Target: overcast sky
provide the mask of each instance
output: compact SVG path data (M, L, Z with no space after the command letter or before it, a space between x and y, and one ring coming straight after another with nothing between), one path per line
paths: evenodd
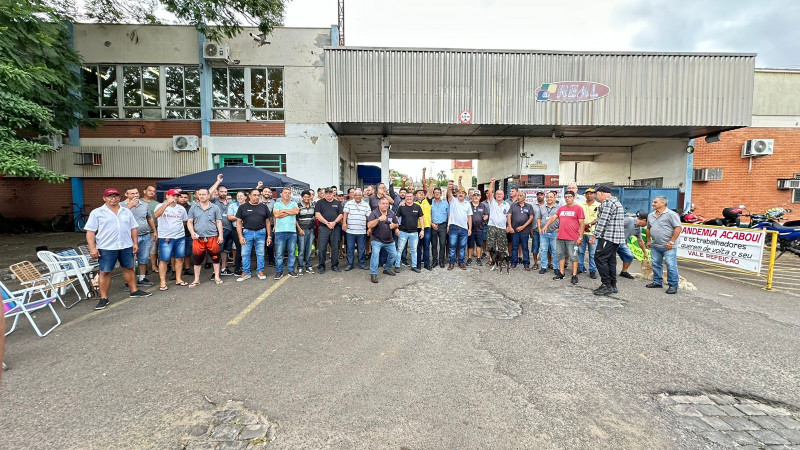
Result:
M504 49L708 52L735 52L758 53L756 67L800 68L800 0L562 0L549 2L521 0L345 0L345 36L347 46L435 47ZM326 27L337 23L337 0L293 0L288 4L285 25L295 27ZM421 165L432 166L430 161L392 160L391 167L404 172L416 173ZM434 172L450 169L450 162L433 162Z

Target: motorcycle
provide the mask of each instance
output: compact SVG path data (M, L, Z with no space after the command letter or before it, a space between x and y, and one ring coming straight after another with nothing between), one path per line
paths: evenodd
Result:
M681 222L685 223L694 224L703 223L707 220L702 216L695 213L696 206L693 202L689 209L683 214L680 217Z
M778 232L778 246L777 250L780 251L779 257L787 251L794 254L800 256L800 221L792 221L781 224L780 222L784 217L785 210L781 208L772 208L763 215L751 215L752 220L749 228L760 229ZM794 223L798 225L790 225Z
M741 227L741 218L745 213L746 209L745 205L740 205L737 207L732 207L724 208L722 212L723 217L704 221L702 224L707 225L730 227Z

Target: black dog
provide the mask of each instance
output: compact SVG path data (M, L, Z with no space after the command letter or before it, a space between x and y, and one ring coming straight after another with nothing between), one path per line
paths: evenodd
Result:
M493 264L491 270L495 270L495 268L498 268L501 275L504 266L508 275L509 273L510 261L507 252L505 248L501 249L496 249L491 252L491 256Z

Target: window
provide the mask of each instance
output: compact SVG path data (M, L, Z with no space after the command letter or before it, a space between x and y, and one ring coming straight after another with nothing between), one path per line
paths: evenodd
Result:
M90 117L140 119L200 119L200 77L199 68L190 66L136 65L98 65L84 68L84 82L88 89L97 93L97 111L90 112Z
M212 71L213 118L217 120L284 120L283 89L283 68L247 67L243 68L229 67L214 67Z
M800 189L793 189L792 192L792 203L800 203Z
M252 155L252 164L256 167L279 173L286 173L286 155L282 154L259 154L255 155Z
M200 73L198 67L166 66L164 72L165 81L166 119L201 119L200 102Z
M650 186L656 188L661 188L663 185L663 177L659 177L657 178L651 178L634 180L634 186Z

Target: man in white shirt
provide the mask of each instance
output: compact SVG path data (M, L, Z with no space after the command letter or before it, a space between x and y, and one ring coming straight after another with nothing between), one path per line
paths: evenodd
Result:
M110 274L118 261L122 269L123 278L129 288L131 297L146 297L152 294L137 289L134 271L134 255L138 250L138 225L130 210L119 205L120 199L120 192L112 187L104 191L103 198L105 204L91 212L85 228L87 232L86 238L91 257L97 259L99 264L99 282L100 300L94 309L99 310L106 308L109 303L108 294L111 282Z
M369 268L365 265L366 229L367 219L372 211L368 200L363 197L361 189L355 189L353 192L353 198L344 204L343 215L343 230L346 234L347 245L346 250L347 261L348 261L345 271L353 270L354 266L354 252L357 247L358 253L358 268L364 270Z
M453 270L456 260L456 250L458 250L458 264L460 269L466 270L465 261L465 254L468 237L471 233L472 229L472 222L470 219L472 213L470 204L466 199L466 192L462 185L462 177L459 177L458 191L455 198L453 194L454 187L452 180L448 184L447 198L450 205L447 229L449 237L449 263L448 270Z
M177 189L169 189L165 195L164 202L157 206L154 215L157 219L159 254L159 260L160 291L168 291L167 280L167 265L174 257L174 270L176 278L176 285L187 287L188 283L182 280L183 272L182 268L186 250L184 222L188 220L187 208L178 204L178 196L182 193Z
M495 190L496 178L492 178L490 184L487 196L487 200L489 213L487 240L487 252L489 255L489 262L490 266L496 263L492 259L491 253L499 249L506 251L508 247L507 228L507 219L511 206L508 202L504 200L504 191L500 189Z

